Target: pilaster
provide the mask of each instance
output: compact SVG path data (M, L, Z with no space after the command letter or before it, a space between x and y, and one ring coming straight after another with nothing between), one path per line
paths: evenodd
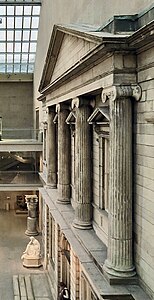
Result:
M115 86L103 90L102 97L103 102L109 99L110 109L110 160L109 183L109 226L107 259L103 267L106 273L118 277L127 278L135 275L135 268L133 264L132 237L132 101L132 97L139 101L141 94L141 90L138 85L128 86Z

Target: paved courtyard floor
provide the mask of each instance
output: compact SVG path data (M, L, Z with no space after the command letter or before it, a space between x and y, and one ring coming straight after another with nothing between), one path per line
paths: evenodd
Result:
M26 268L22 266L21 256L27 245L29 241L29 237L25 235L26 225L27 219L27 215L16 214L15 211L2 211L1 209L0 214L0 300L14 300L13 293L13 275L26 274L44 274L43 267L37 268ZM35 237L39 240L41 240L41 236Z

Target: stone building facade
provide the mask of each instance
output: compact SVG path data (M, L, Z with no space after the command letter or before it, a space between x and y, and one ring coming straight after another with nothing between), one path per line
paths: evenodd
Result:
M41 175L44 185L40 190L40 210L44 249L44 265L48 272L55 300L58 294L58 283L63 280L70 292L71 300L126 299L154 299L154 274L153 249L154 245L153 232L153 218L154 142L154 76L153 72L154 64L154 32L153 7L147 13L122 17L115 17L103 27L97 27L90 25L55 25L53 29L39 89L40 95L38 100L42 102L43 120L43 171Z

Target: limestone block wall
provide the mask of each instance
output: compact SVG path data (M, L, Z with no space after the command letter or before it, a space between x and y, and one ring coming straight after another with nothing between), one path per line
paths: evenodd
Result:
M26 133L29 138L31 133L30 134L29 128L33 128L33 83L31 82L0 82L0 116L2 116L3 125L3 129L12 129L12 136L14 139L14 129L17 129L17 134L24 138L24 134L26 137ZM9 130L4 134L8 135ZM28 131L25 131L26 127ZM19 130L24 129L24 131Z
M153 257L154 249L154 217L153 219L154 213L154 66L154 50L152 47L151 49L144 51L138 55L138 81L142 88L142 98L136 105L135 110L134 123L134 130L136 142L134 148L135 153L134 162L134 172L135 176L134 189L134 225L135 233L134 237L135 257L137 272L141 278L152 297L154 300L154 261ZM153 115L153 120L149 118Z

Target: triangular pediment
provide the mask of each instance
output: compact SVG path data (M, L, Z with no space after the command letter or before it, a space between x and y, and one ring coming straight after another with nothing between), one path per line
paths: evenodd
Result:
M76 118L76 116L75 111L71 111L66 120L66 123L69 124L75 124Z
M109 108L107 107L97 107L87 120L89 124L102 124L107 123L105 124L109 123Z
M54 26L48 51L44 69L39 89L40 93L49 85L59 80L68 73L75 69L84 59L89 54L101 43L101 37L93 35L88 32L81 31L60 26Z
M79 62L92 50L96 47L97 44L93 42L87 41L80 37L69 35L71 34L65 34L63 38L62 44L57 59L54 70L52 75L51 82L53 82L59 78L64 74L70 70Z
M39 89L40 94L46 94L56 88L66 83L75 78L84 71L88 70L94 63L96 61L109 53L109 49L114 52L114 48L117 49L117 45L125 44L126 42L127 35L115 34L107 32L101 31L97 27L88 25L71 24L69 25L54 25L47 54ZM42 100L39 97L38 100Z

